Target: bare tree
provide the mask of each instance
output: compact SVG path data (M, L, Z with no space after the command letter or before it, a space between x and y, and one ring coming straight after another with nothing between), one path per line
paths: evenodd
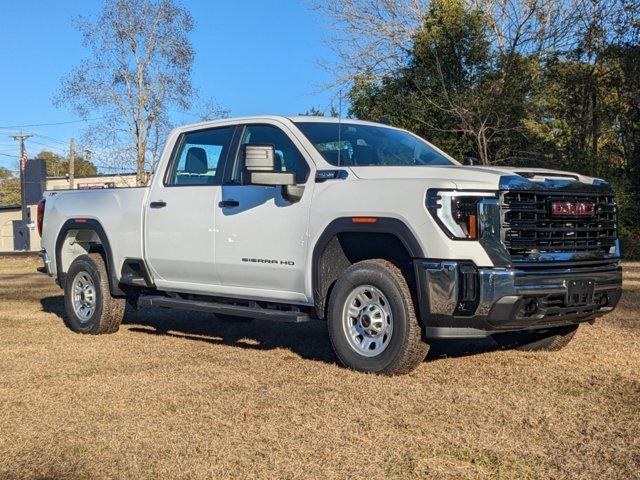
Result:
M498 50L501 55L506 56L517 54L530 54L543 55L556 52L569 47L574 38L571 34L576 24L579 7L583 0L467 0L470 6L486 13L486 21L490 27L492 43Z
M319 14L321 19L326 23L330 33L326 41L337 57L337 61L327 61L326 66L335 76L336 84L348 84L358 77L367 76L373 78L378 78L389 74L405 62L412 45L413 37L421 27L423 18L428 6L428 0L310 0L312 6Z
M82 18L78 23L85 44L92 54L64 79L60 90L55 99L56 104L69 104L83 118L100 118L88 129L85 141L96 153L95 159L98 166L121 171L135 163L137 184L145 185L158 159L163 139L170 127L170 110L188 110L196 94L191 82L191 75L194 53L188 36L193 28L193 20L189 12L171 0L108 0L96 22ZM224 113L217 107L211 116Z

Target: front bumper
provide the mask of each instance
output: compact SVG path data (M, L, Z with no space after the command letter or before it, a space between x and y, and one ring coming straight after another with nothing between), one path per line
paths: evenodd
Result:
M442 260L417 260L414 265L418 286L418 298L421 315L427 338L472 338L485 337L497 332L539 329L591 321L597 316L612 311L620 300L622 281L622 269L619 261L581 262L551 262L547 264L528 264L506 268L478 268L470 262ZM568 291L575 282L590 286L590 294L577 300L569 298Z

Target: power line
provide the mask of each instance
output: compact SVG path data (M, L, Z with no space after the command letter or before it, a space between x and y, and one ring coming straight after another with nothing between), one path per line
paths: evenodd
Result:
M62 125L67 124L88 122L92 121L101 120L106 117L98 117L100 118L84 119L67 121L59 122L46 123L30 124L21 125L5 126L0 126L0 129L6 129L23 128L30 127L49 126Z
M30 140L30 144L40 145L39 146L51 151L55 153L60 152L64 152L65 156L67 154L66 149L65 149L61 146L56 146L46 143L41 142L34 140Z
M52 137L33 131L25 130L25 134L26 133L33 137L39 137L62 145L67 146L67 141ZM7 134L10 136L12 135Z
M67 145L67 141L65 141L58 139L34 132L29 132L31 133L35 136L43 138L54 142L59 143L66 146Z

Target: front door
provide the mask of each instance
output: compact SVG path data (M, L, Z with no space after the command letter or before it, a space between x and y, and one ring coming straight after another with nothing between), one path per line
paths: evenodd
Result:
M223 175L223 166L229 151L235 127L228 126L185 133L178 140L164 178L154 178L146 207L146 258L159 288L212 293L212 286L220 283L215 263L215 216L217 208L216 200L220 193Z
M273 124L245 125L240 136L240 148L236 149L234 161L230 161L228 181L222 186L219 207L216 212L216 238L215 261L221 284L221 294L294 301L305 303L307 299L304 292L305 274L308 251L308 218L313 186L310 164L305 159L301 152L301 147L295 138L281 127ZM291 202L283 199L282 187L242 185L240 181L242 168L241 146L248 143L274 145L276 157L276 171L295 171L297 183L306 186L301 201Z

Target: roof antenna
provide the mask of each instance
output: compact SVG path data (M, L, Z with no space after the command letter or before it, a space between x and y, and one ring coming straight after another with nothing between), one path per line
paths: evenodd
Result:
M341 163L341 123L342 101L342 89L340 89L339 92L339 97L338 120L338 153L337 166L340 167Z

